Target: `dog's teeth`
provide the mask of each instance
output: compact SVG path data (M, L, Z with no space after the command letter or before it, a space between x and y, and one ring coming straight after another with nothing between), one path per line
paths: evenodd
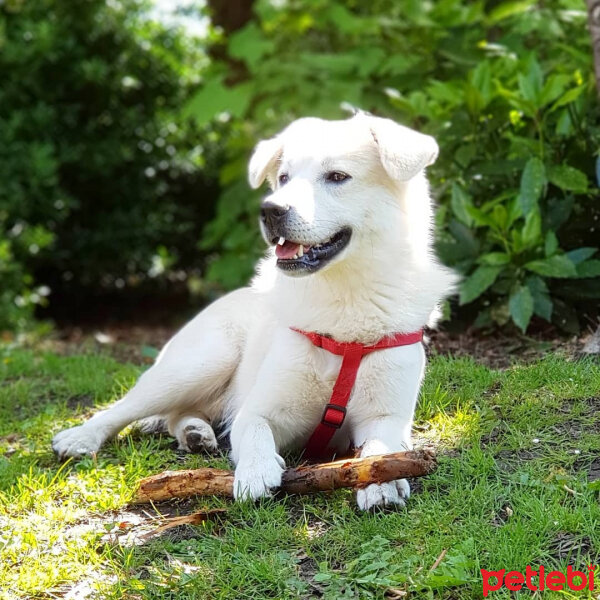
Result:
M298 254L296 254L291 258L295 259L298 259Z
M304 253L304 250L303 245L299 245L298 257L300 258L303 257Z
M280 237L277 243L280 246L284 245L285 241L285 239L284 237Z

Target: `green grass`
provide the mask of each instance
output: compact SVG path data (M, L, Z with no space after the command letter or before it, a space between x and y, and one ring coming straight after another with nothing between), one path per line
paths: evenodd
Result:
M12 349L0 350L0 598L54 598L89 591L102 598L252 599L273 598L384 598L388 588L406 589L412 598L481 598L480 568L524 570L527 564L565 571L568 564L583 566L600 558L600 466L600 365L591 361L572 361L556 355L498 372L466 359L434 358L430 363L414 430L419 443L433 443L441 456L437 472L413 485L414 493L406 509L359 514L349 491L311 497L287 497L250 505L208 499L170 506L186 513L195 509L227 506L226 517L202 526L178 528L139 544L129 543L139 529L148 530L154 510L135 512L125 507L139 478L164 469L226 464L224 457L213 459L177 454L169 438L123 434L93 459L59 465L49 449L53 433L76 423L116 398L134 382L140 367L119 364L109 357L89 355L64 357ZM433 573L428 570L443 550L448 552ZM509 598L507 590L490 593L489 598ZM578 593L555 593L543 597L576 597Z

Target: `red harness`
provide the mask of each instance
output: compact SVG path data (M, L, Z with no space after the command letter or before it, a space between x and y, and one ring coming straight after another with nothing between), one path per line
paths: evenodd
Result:
M325 408L321 421L310 438L305 449L305 457L315 459L323 456L334 434L342 425L346 416L346 407L357 376L358 369L363 356L372 352L383 349L408 345L422 342L423 336L423 330L408 334L396 333L382 339L374 345L368 346L359 343L349 342L338 342L328 337L315 333L292 328L295 331L305 336L316 346L343 357L341 368L333 389L330 401Z

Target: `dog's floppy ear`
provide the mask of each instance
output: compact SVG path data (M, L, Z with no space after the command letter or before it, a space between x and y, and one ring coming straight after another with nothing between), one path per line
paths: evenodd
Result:
M427 166L433 164L438 156L439 148L434 138L398 124L389 119L367 116L368 124L372 135L378 147L382 164L388 174L394 179L405 182L411 179Z
M283 143L280 135L276 137L261 141L257 145L249 162L248 175L250 185L254 190L261 186L267 178L272 188L275 184L275 173L277 169L277 164L281 157L283 150Z

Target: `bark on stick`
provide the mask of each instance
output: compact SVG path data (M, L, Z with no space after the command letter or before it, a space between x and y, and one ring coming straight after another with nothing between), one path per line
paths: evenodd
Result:
M363 458L348 459L287 469L283 475L281 491L294 494L307 494L347 487L361 488L373 483L380 483L402 478L424 476L434 471L436 466L435 456L432 450L420 450L394 453ZM233 497L234 474L232 471L207 468L190 470L168 471L146 478L141 481L134 500L135 503L146 503L193 496L218 496Z

